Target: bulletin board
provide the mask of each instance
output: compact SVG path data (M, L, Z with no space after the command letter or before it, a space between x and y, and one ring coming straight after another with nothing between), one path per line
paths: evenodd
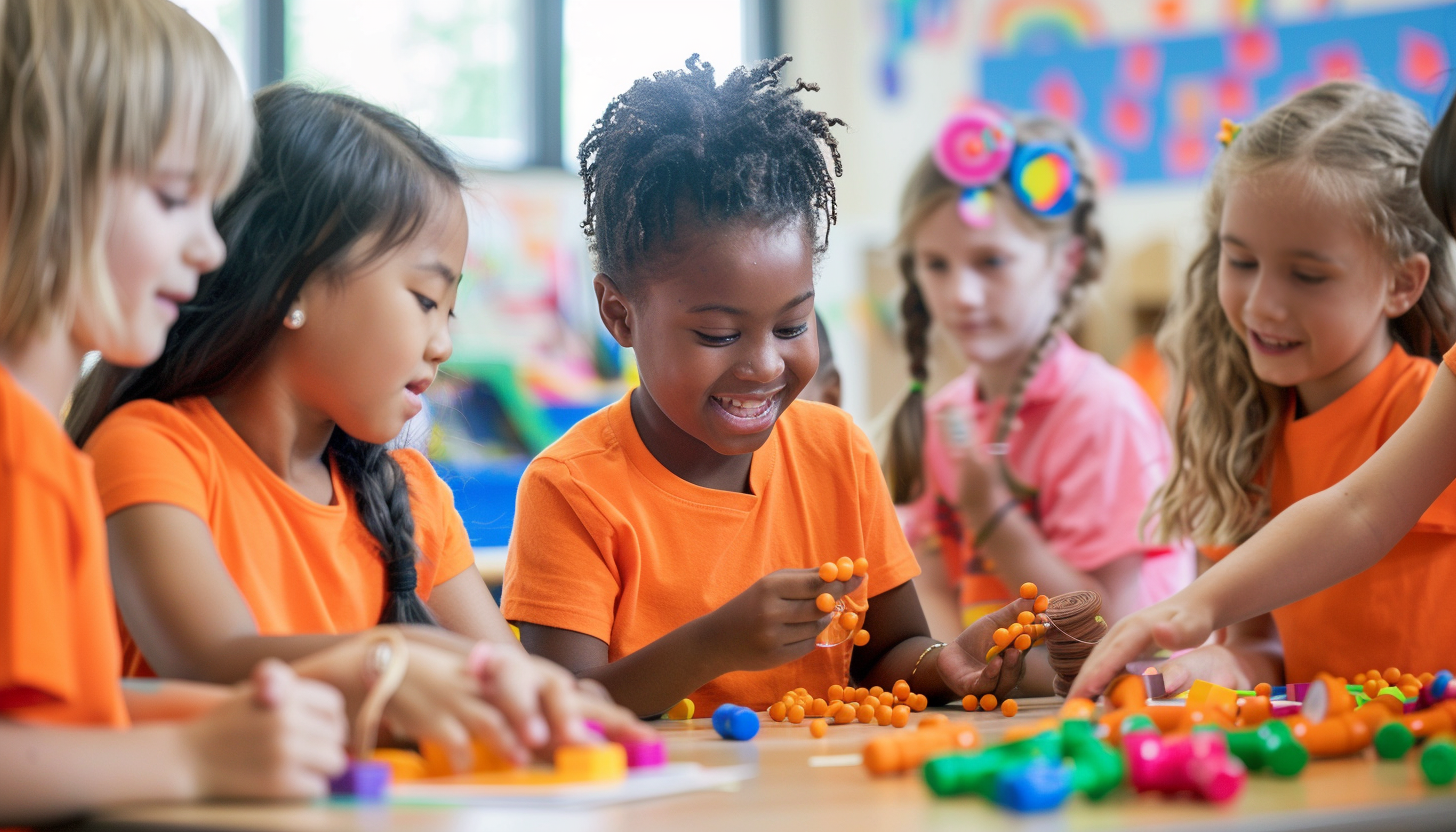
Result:
M983 97L1014 110L1041 110L1078 124L1099 149L1102 180L1108 184L1197 179L1206 171L1219 147L1216 138L1220 118L1244 121L1299 91L1332 79L1368 80L1413 99L1434 121L1451 95L1450 57L1456 53L1456 5L1406 11L1282 24L1261 20L1214 35L1157 38L1097 45L1064 44L1048 52L986 53L980 68Z

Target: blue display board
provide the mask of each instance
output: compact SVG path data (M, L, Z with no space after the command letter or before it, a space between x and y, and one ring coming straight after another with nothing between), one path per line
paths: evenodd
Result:
M1014 110L1042 110L1075 122L1099 148L1102 178L1110 184L1196 178L1204 174L1219 148L1215 137L1221 117L1243 121L1310 86L1333 79L1366 79L1411 98L1434 120L1451 96L1450 56L1456 53L1456 5L1284 25L1256 26L1219 35L1182 37L1096 46L1064 46L1049 53L992 55L982 59L982 97Z

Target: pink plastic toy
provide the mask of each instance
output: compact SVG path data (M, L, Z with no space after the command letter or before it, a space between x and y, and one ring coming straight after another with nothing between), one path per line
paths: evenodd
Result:
M1223 733L1218 731L1198 731L1185 736L1165 738L1153 730L1139 730L1123 735L1123 743L1132 784L1139 792L1156 791L1168 794L1191 792L1205 800L1220 802L1230 800L1239 793L1247 777L1246 769L1240 761L1229 754Z
M661 767L667 763L667 753L665 744L659 739L642 742L622 742L627 756L627 764L629 769Z

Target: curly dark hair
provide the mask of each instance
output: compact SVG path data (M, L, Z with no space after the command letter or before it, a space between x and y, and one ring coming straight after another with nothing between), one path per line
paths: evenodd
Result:
M631 285L629 270L640 263L653 246L673 240L678 212L694 205L699 219L712 222L748 218L767 224L800 219L817 255L827 248L829 226L837 220L835 179L843 170L832 128L845 122L805 108L797 92L820 88L799 78L793 86L780 86L780 71L792 58L786 55L735 69L722 84L715 84L713 67L694 54L685 62L686 70L663 71L636 81L629 90L613 99L581 144L578 155L584 185L586 217L581 226L591 240L598 271L609 275L625 292Z

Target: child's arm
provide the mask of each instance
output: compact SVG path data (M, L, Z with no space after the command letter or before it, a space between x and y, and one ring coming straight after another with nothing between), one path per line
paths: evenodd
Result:
M354 714L368 688L364 672L366 641L357 634L261 636L246 603L217 554L206 522L183 508L160 504L143 504L119 511L107 520L117 604L142 653L159 675L217 682L239 678L252 664L269 657L295 662L300 672L339 688ZM565 672L527 657L516 645L499 647L497 661L508 665L508 685L484 685L467 665L477 642L430 627L399 627L411 643L411 657L403 686L386 708L385 716L394 728L412 739L433 739L464 756L471 736L496 744L505 757L525 760L529 753L559 742L576 740L577 719L585 714L618 732L631 730L626 713L581 693Z
M187 720L196 718L212 710L228 700L235 693L232 687L187 681L150 678L123 678L121 682L123 695L129 716L134 723Z
M837 598L857 589L863 579L857 577L845 582L824 582L816 569L779 570L757 581L725 605L670 632L635 652L609 663L607 644L598 638L564 629L518 621L522 643L530 653L548 658L584 678L595 679L607 688L615 701L642 717L661 714L708 682L728 672L773 668L814 651L817 634L829 624L829 615L818 610L814 599L826 592Z
M1422 514L1456 477L1456 443L1451 436L1456 419L1456 378L1443 364L1425 400L1381 448L1345 480L1286 509L1249 540L1182 591L1168 599L1118 622L1090 655L1072 689L1072 695L1096 695L1123 667L1155 642L1172 650L1201 644L1214 629L1266 613L1338 583L1376 564L1415 524Z
M161 724L129 730L29 726L0 718L0 825L50 822L108 805L144 800L192 800L210 797L237 798L300 798L321 796L327 792L327 778L344 769L346 728L338 694L323 684L299 679L282 663L270 662L256 668L251 683L234 690L205 716L189 722Z

